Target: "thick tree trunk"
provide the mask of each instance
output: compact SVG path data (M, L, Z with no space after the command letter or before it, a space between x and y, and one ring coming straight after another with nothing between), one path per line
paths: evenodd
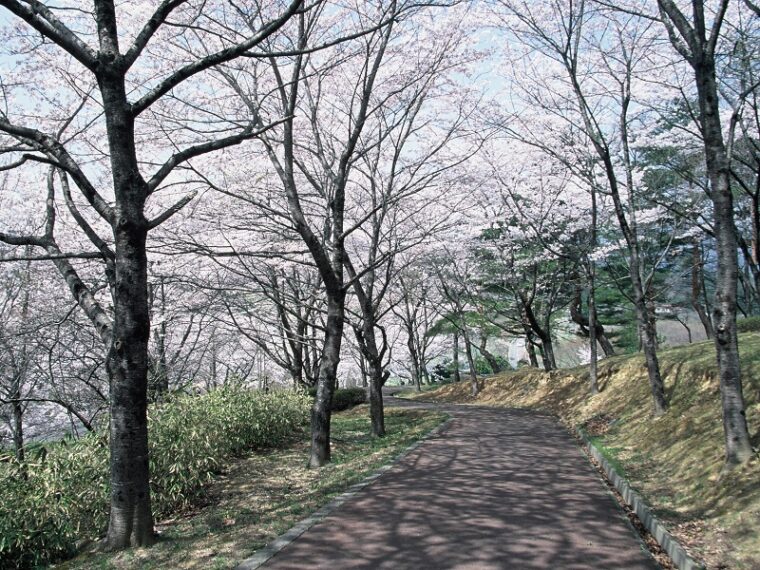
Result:
M143 210L149 190L140 173L135 152L134 125L130 106L127 100L123 78L105 74L98 77L106 120L112 173L116 200L113 230L115 241L115 269L112 295L114 306L113 335L106 362L111 386L110 429L111 475L111 509L106 544L111 549L149 545L155 540L150 498L147 411L148 344L150 332L146 245L148 226ZM112 6L98 6L98 19L113 20Z
M130 546L146 546L154 541L153 523L150 498L147 415L147 398L148 344L150 328L147 292L147 260L145 252L146 232L141 205L137 208L122 211L115 233L116 241L116 286L113 292L114 306L113 339L107 358L107 366L111 387L110 445L111 467L111 507L109 527L106 541L109 548L118 549Z
M330 446L330 434L331 406L336 385L338 368L345 316L344 301L344 295L333 291L328 298L324 345L321 358L316 397L311 410L311 448L308 466L312 468L320 467L330 462L331 457Z
M453 333L453 380L457 383L461 381L459 366L459 331L455 330Z
M384 412L384 406L382 392L382 387L384 383L383 372L383 367L370 362L369 366L370 370L370 380L368 390L369 394L370 414L372 435L375 437L385 437Z
M702 60L694 63L700 106L700 115L714 214L714 226L717 254L716 288L712 319L719 372L726 454L726 470L747 462L753 454L747 426L741 378L736 323L736 296L738 279L737 240L734 218L733 199L730 184L730 169L721 130L714 62Z

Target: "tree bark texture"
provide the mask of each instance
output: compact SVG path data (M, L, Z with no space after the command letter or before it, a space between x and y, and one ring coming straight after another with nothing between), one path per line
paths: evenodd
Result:
M148 193L147 185L140 174L135 153L134 124L127 98L123 78L102 75L98 77L104 105L116 202L113 230L115 241L115 274L112 294L114 305L112 340L106 361L111 387L110 427L111 475L111 509L106 543L109 548L117 549L129 546L146 546L154 541L153 520L150 500L147 413L148 344L150 332L146 247L148 224L143 212Z
M332 292L328 297L324 344L321 359L316 398L311 409L311 447L308 466L312 468L320 467L330 462L331 458L330 441L331 407L337 380L337 371L340 359L340 353L345 317L345 294L342 290Z
M726 451L726 468L748 462L753 453L748 431L742 387L736 323L736 298L738 279L738 247L734 217L733 198L730 185L730 169L721 129L714 61L711 57L694 62L700 106L700 114L707 166L714 212L714 226L717 254L716 288L712 319L719 372Z

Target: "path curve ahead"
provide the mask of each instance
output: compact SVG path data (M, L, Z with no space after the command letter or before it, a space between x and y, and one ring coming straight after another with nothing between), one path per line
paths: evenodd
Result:
M436 406L452 415L453 420L440 434L429 439L374 482L273 557L262 567L273 570L316 568L345 569L570 569L649 570L658 568L574 440L553 418L527 411L463 406ZM391 405L415 405L390 398L385 399Z

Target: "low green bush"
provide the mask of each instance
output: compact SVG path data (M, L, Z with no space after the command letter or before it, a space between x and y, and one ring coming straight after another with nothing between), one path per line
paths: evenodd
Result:
M337 388L334 393L331 407L331 411L341 411L366 402L367 400L366 389L359 387L353 387L349 388ZM317 388L313 387L308 390L309 395L313 400L316 396Z
M352 388L336 389L333 399L332 406L332 411L339 411L348 409L352 407L366 402L367 398L365 388L354 387Z
M739 333L754 332L760 332L760 316L753 316L737 320L737 330Z
M225 388L200 396L182 396L149 409L149 419L152 505L156 516L160 517L188 508L224 461L253 449L282 446L308 422L309 399L291 392L274 392L267 394L235 388ZM0 487L2 494L0 505L0 568L34 567L69 556L75 551L77 540L95 538L103 533L107 524L109 489L108 444L106 438L93 434L77 440L65 440L39 448L23 467L11 461L0 464Z

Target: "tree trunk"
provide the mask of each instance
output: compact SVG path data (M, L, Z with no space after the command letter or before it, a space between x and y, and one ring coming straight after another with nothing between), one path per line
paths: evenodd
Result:
M384 406L382 394L382 387L384 383L382 366L377 363L369 362L370 381L368 390L369 394L370 414L372 435L375 437L385 437L384 412Z
M340 360L340 351L345 317L344 300L345 294L333 292L328 298L323 352L321 358L316 397L311 410L311 449L308 464L310 468L320 467L330 462L331 457L330 446L330 432L331 406L336 385L338 364Z
M598 378L598 366L597 327L595 297L595 281L594 276L595 270L593 261L591 260L589 270L588 301L589 309L589 327L590 359L590 383L589 390L591 395L595 395L599 393Z
M590 277L589 280L588 300L589 306L589 317L587 318L583 313L581 308L582 304L581 288L576 289L575 297L573 301L570 305L570 312L572 320L579 326L583 335L591 336L591 328L593 327L597 342L601 346L606 358L615 354L613 345L607 336L603 325L599 322L595 299L595 283L592 287ZM593 326L592 323L592 303L593 305Z
M466 329L463 333L463 337L468 364L470 369L469 373L471 384L471 396L476 397L480 390L477 373L471 345Z
M110 448L111 464L111 507L109 527L106 541L109 548L118 549L130 546L146 546L154 541L153 523L150 498L148 445L147 402L148 342L150 329L147 290L147 262L145 246L147 233L141 204L139 208L123 210L115 232L116 244L116 285L113 293L114 307L113 339L106 362L111 386Z
M522 307L522 312L523 326L532 331L538 337L541 342L540 350L543 364L546 371L550 371L556 369L556 363L550 329L550 324L548 316L545 320L544 326L542 327L533 311L532 302L528 300L525 294L521 292L518 297Z
M541 339L541 353L543 366L546 371L556 370L556 361L553 349L553 343L550 336L547 335Z
M494 354L487 350L487 342L488 338L486 335L482 335L480 339L479 350L488 363L491 369L493 374L498 374L501 372L501 368Z
M527 354L529 358L530 366L534 368L538 368L539 367L532 331L526 329L525 346Z
M112 289L114 308L113 335L106 362L111 386L110 433L111 473L111 509L106 544L111 549L149 545L155 541L150 497L147 412L148 343L150 332L146 245L148 226L143 210L149 190L140 173L135 152L134 121L128 101L123 78L104 74L98 76L106 120L112 173L115 192L115 217L113 227L115 243L114 283ZM115 19L108 6L99 6L98 18Z
M720 378L724 433L726 448L726 469L745 463L752 457L753 453L748 431L741 379L736 322L736 297L738 278L737 239L734 218L733 198L730 185L730 169L721 130L714 60L706 61L703 54L703 59L694 63L700 107L700 115L714 214L714 226L717 254L716 288L712 319Z
M419 361L419 357L415 341L413 328L411 325L411 318L408 322L407 331L407 347L412 363L412 368L413 380L416 386L417 391L421 391L421 373Z
M660 372L657 354L656 332L654 329L652 320L649 317L647 306L643 294L639 289L638 293L635 286L634 295L636 302L636 313L640 331L642 348L645 355L645 359L647 367L650 384L650 388L653 398L653 414L657 417L665 413L668 407L664 389L664 384Z
M25 459L23 420L23 408L20 401L21 397L20 391L16 391L12 396L13 400L11 404L13 425L12 434L15 455L19 464L23 464Z
M461 378L459 368L459 331L455 330L453 334L453 376L454 382L460 382Z
M702 304L703 282L703 265L701 247L698 239L696 239L693 246L692 251L691 284L691 303L703 326L708 339L714 339L714 333L711 319L706 307Z

